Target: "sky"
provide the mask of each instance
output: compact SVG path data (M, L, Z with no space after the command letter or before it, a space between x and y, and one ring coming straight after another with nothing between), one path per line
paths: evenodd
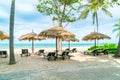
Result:
M18 38L22 35L32 32L32 30L38 34L43 30L45 30L49 28L54 26L56 24L53 24L52 19L48 16L42 14L37 11L36 5L38 4L38 0L16 0L15 18L14 35L14 42L17 43L25 43L30 41L19 41ZM113 25L118 22L117 21L120 17L120 6L114 6L113 8L109 8L109 11L112 13L113 17L111 18L107 16L103 13L100 11L98 12L99 20L99 32L110 36L111 38L110 40L104 39L105 40L100 40L101 43L106 43L104 42L112 43L116 43L118 42L118 38L116 38L116 33L112 31L114 29ZM88 18L84 20L80 20L75 22L68 25L65 29L75 34L78 39L80 40L79 43L90 43L94 41L85 41L81 40L85 35L89 34L89 33L94 31L94 29L96 26L92 24L92 20L91 16L88 16ZM0 30L4 31L5 32L9 33L9 22L10 12L11 0L0 0ZM53 39L45 39L47 40L37 41L35 42L38 43L52 43L56 41ZM0 42L3 43L8 43L8 40L4 40Z

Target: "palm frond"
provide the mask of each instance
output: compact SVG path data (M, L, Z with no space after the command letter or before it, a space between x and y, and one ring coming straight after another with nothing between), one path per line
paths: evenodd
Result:
M80 15L80 19L85 19L88 15L89 11L89 7L86 8L82 11Z
M117 34L117 38L118 37L120 36L120 30Z
M120 24L115 24L114 27L118 27L119 26L120 28Z
M117 28L113 29L113 32L119 31L120 29L120 28Z
M112 15L107 9L103 8L102 7L102 11L107 15L111 17L112 17Z
M89 6L90 5L85 4L85 5L78 6L80 7L78 8L79 10L85 8Z

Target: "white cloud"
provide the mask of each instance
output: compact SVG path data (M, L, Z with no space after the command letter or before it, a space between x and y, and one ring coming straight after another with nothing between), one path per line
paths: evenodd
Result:
M36 5L38 2L38 0L16 0L16 12L27 14L30 14L35 12L36 10Z
M36 5L38 4L38 0L16 0L16 6L15 23L15 30L14 28L15 34L14 33L15 37L15 42L19 42L18 38L22 35L30 32L33 30L35 31L33 32L40 33L40 31L47 29L53 26L53 24L51 18L46 16L47 15L41 15L37 10ZM108 42L117 41L115 35L116 37L116 33L112 33L113 27L112 25L114 24L115 20L117 20L118 17L119 19L120 10L119 12L120 7L114 6L116 7L112 8L108 9L112 12L113 16L113 18L110 18L106 17L106 15L100 13L99 16L99 30L100 32L105 34L111 36L112 39L110 40L101 40L101 42L107 41ZM86 35L93 31L94 31L95 24L93 27L92 22L91 16L90 16L85 20L81 20L74 23L72 23L65 28L66 29L71 32L75 34L77 38L81 39L80 40L80 42L86 42L81 40L85 35ZM9 14L10 10L11 0L1 0L0 3L0 18L2 18L8 20L9 20ZM9 23L0 23L0 30L2 30L9 33ZM88 43L90 42L94 42L92 41L88 41ZM51 41L52 40L48 40L47 42ZM46 41L42 41L40 42L44 42ZM29 18L31 19L28 19Z

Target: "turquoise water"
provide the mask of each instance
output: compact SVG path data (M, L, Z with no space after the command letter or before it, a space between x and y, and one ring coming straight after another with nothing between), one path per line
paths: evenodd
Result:
M55 43L36 43L34 44L35 48L46 48L55 47ZM14 48L31 48L32 44L28 43L23 43L25 44L21 43L23 44L18 43L20 44L14 44ZM92 43L71 43L70 46L73 47L87 46L91 46L95 44ZM9 44L1 43L0 44L0 49L8 49L9 48ZM68 47L68 43L63 43L62 46L64 47Z

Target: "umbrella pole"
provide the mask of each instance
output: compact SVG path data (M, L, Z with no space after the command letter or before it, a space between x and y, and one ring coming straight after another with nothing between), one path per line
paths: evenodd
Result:
M58 38L56 36L56 58L58 54Z
M70 51L70 41L68 41L69 49Z
M95 50L96 48L96 38L95 40Z
M34 54L34 42L32 38L32 54Z

